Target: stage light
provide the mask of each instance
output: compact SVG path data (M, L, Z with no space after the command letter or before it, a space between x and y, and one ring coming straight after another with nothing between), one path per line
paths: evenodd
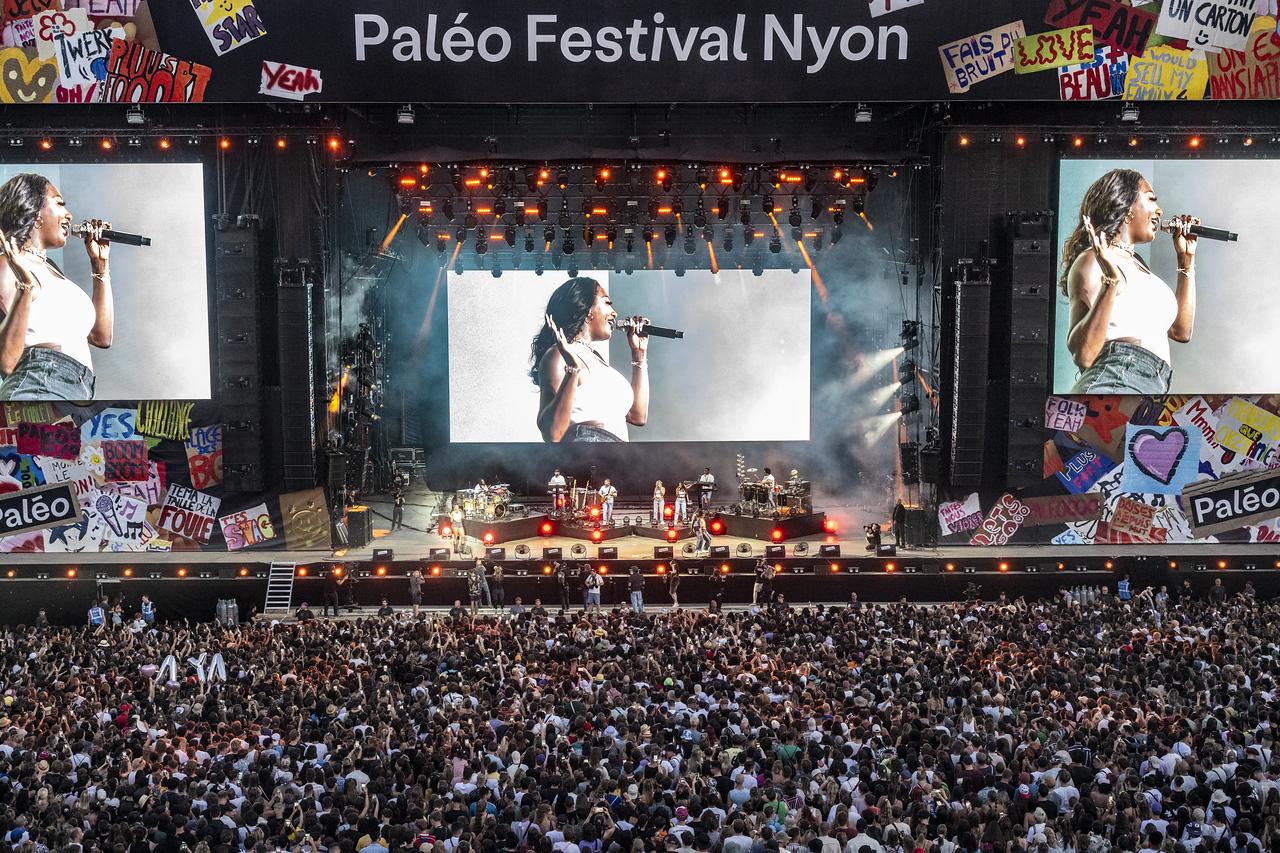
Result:
M1135 136L1129 138L1128 142L1128 146L1132 148L1137 147L1139 143L1139 138Z
M955 568L954 563L947 562L944 567L946 572L954 572Z
M664 241L667 247L671 248L674 244L677 234L677 230L674 224L668 224L664 230Z
M1002 135L999 133L994 133L990 135L989 140L990 144L998 144L1002 142Z
M835 519L825 518L823 524L823 528L825 532L834 534L838 532L838 524Z
M777 254L781 252L782 245L780 235L775 231L769 242L769 251L773 254Z
M872 120L872 112L869 106L864 103L859 103L856 108L854 119L855 123L870 123Z
M544 564L542 567L542 573L545 575L550 575L552 571L552 566Z
M1042 136L1042 142L1047 143L1052 143L1056 140L1054 134L1050 133L1044 133ZM894 176L891 172L891 177Z
M771 532L770 536L773 542L778 542L782 541L784 534L783 530L775 527Z
M304 577L308 575L308 570L306 566L297 566L295 574L300 577Z
M765 195L762 202L762 210L767 215L772 215L775 210L774 200L772 195Z
M695 238L692 226L686 226L684 240L683 249L686 254L693 254L696 250Z
M170 150L171 146L171 141L167 138L162 138L158 140L158 147L162 150Z
M1025 147L1026 143L1026 137L1021 135L1020 135L1015 138L1015 145L1020 148Z
M723 533L725 529L724 522L718 517L714 517L708 526L710 532L714 535L719 535Z
M342 144L340 139L336 137L329 137L326 144L331 153L338 153L341 149ZM421 168L425 174L426 168L425 164L424 164Z
M721 167L718 171L718 179L720 184L725 185L731 185L733 182L733 174L732 170L726 167Z
M103 138L100 142L100 148L104 151L111 151L114 147L114 142L109 138Z
M83 147L83 139L80 137L71 137L66 140L69 147L78 148ZM194 138L197 145L199 142L199 138Z
M1220 569L1227 569L1228 565L1227 561L1223 560L1219 560L1216 566Z
M810 218L816 220L820 218L825 209L825 207L822 201L819 197L815 196L811 198Z
M563 255L572 255L575 250L575 243L572 237L566 237L563 241L561 248Z
M1193 149L1197 149L1201 147L1202 143L1201 137L1197 135L1194 135L1188 139L1188 146Z
M375 574L379 577L384 577L387 575L388 571L387 567L379 565L376 569Z
M568 180L568 172L564 169L557 170L556 179L557 185L559 189L563 190L567 188Z
M48 151L53 148L53 144L51 140L47 139L42 139L39 144L39 147L44 151Z
M665 534L666 539L673 542L678 540L679 536L679 531L674 528L669 528Z
M507 210L507 203L505 197L500 197L495 200L492 208L492 212L495 217L500 218L504 216Z
M287 140L283 137L279 137L276 141L276 146L278 150L284 150L287 146Z
M495 534L491 531L487 531L482 535L482 540L485 545L493 544L496 539Z
M224 137L219 140L219 148L222 150L229 150L231 146L231 139Z
M728 253L733 251L734 245L733 232L731 228L727 227L724 233L722 245L724 251Z
M884 564L884 570L888 573L892 573L896 571L897 565L893 562L888 562Z
M184 567L177 568L177 576L180 578L185 578L188 574L188 570Z
M1108 140L1107 135L1099 133L1101 134L1096 135L1095 140L1096 144L1106 144Z
M1242 140L1242 145L1248 147L1253 145L1253 136L1245 136Z
M437 565L431 565L429 571L430 576L435 577L439 577L442 572L441 566Z
M960 147L968 147L970 143L970 138L966 135L961 135L958 139L958 143Z
M719 569L722 574L728 574L731 569L730 565L726 563L720 565Z
M798 197L793 195L788 221L792 228L800 228L803 223L803 219L799 207Z
M1084 141L1083 137L1079 136L1074 136L1072 142L1072 146L1076 148L1080 148L1084 146Z
M397 123L403 125L414 125L416 121L414 106L406 104L398 108L396 112Z
M1001 572L1007 572L1009 568L1009 564L1006 562L1000 562L997 569Z
M1114 564L1112 560L1108 560L1103 564L1107 570L1111 570L1114 568Z
M661 187L664 192L670 192L672 187L672 177L670 171L665 168L659 168L656 172L656 182Z
M78 571L75 567L71 567L66 569L66 577L70 579L75 579L78 575Z

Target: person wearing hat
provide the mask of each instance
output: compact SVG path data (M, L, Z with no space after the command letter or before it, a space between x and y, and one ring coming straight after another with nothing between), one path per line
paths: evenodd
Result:
M311 611L307 602L302 601L295 614L296 620L300 622L308 622L315 619L315 613Z

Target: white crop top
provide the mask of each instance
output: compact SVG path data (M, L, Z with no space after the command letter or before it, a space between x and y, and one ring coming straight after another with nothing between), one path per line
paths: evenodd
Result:
M43 267L38 262L27 264L40 285L32 292L24 345L30 347L39 344L55 344L66 354L92 370L92 360L88 338L96 319L96 313L91 298L76 284Z
M1175 294L1162 279L1135 262L1126 266L1122 271L1124 281L1113 302L1106 334L1106 340L1126 339L1134 342L1170 363L1168 332L1177 316L1177 304Z
M573 343L573 351L582 366L570 416L571 423L596 422L603 428L624 441L628 440L628 426L625 418L634 401L634 395L629 381L620 373L611 367L597 351L585 343Z

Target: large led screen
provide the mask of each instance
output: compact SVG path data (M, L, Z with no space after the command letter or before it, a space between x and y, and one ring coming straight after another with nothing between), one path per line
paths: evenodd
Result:
M1079 223L1086 194L1095 220L1109 219L1120 243L1134 242L1113 250L1122 276L1106 299L1083 298L1077 283L1058 281L1054 381L1055 394L1268 394L1280 390L1280 362L1275 337L1280 326L1280 296L1276 271L1280 262L1280 220L1274 213L1275 188L1280 185L1280 162L1268 160L1171 159L1067 160L1061 163L1059 188L1058 261L1070 260L1083 243L1069 244ZM1181 215L1196 216L1203 225L1238 233L1237 243L1198 238L1192 262L1182 261L1182 274L1172 235L1149 227L1157 212L1165 221ZM1142 188L1137 208L1126 207L1135 186Z
M203 165L197 163L131 164L11 164L0 165L0 224L19 251L16 261L29 273L29 289L18 287L18 278L7 261L0 261L0 292L4 297L0 342L0 398L14 400L71 400L206 399L210 397L209 331ZM149 247L110 243L104 277L102 258L92 259L85 239L64 228L95 220L110 224L113 230L150 237Z
M593 286L569 294L566 273L514 271L495 278L486 271L448 273L449 417L451 441L504 443L591 440L646 442L789 441L810 439L810 271L767 270L759 277L748 271L689 271L679 276L670 271L642 271L628 275L595 270L580 273L598 282L600 302L592 302ZM564 411L574 423L595 424L604 430L566 433L546 428L553 420L543 410L556 402L543 393L535 377L535 339L546 324L546 315L557 314L578 328L566 330L569 339L582 331L583 341L574 345L583 358L581 381ZM682 331L683 339L649 337L643 381L625 334L596 326L594 334L588 328L600 311L615 311L619 317L641 316L657 325Z

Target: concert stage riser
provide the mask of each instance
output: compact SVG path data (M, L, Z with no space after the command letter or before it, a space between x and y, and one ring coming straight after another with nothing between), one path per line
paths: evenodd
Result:
M496 545L520 539L530 539L540 535L541 525L549 518L544 515L534 515L527 518L512 519L508 518L492 521L483 521L472 519L464 520L464 528L468 536L482 541L485 546ZM451 523L447 516L438 516L435 529Z
M818 512L778 519L729 514L721 514L717 517L725 524L724 535L755 539L768 542L780 542L824 533L825 513ZM780 531L781 535L775 538L774 530Z

